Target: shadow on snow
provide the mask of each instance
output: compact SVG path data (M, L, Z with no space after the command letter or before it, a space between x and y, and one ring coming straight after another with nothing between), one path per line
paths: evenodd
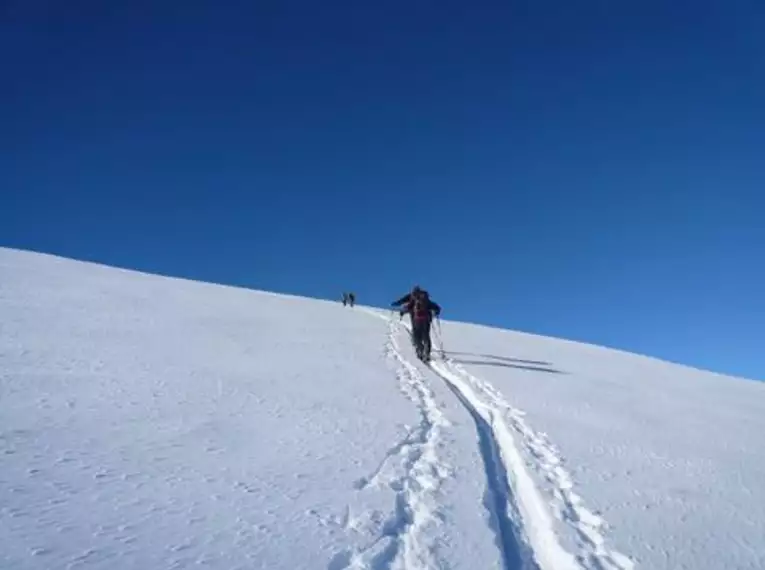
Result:
M450 358L456 363L466 365L503 367L508 368L529 371L553 374L563 374L565 373L552 367L551 363L543 361L529 360L485 354L470 353L464 352L445 351L445 356ZM451 358L455 356L463 356L474 357L469 359L461 358Z

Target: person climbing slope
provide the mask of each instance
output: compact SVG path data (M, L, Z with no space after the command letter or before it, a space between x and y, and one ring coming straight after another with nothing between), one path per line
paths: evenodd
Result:
M415 285L411 291L392 303L391 304L392 307L408 306L408 305L413 298L421 294L424 294L426 298L429 298L429 293L418 285Z
M442 309L438 304L431 300L427 291L415 286L411 292L391 304L392 307L400 307L399 312L401 317L408 312L412 322L412 339L418 359L429 362L432 344L430 336L431 324L434 316L439 317Z

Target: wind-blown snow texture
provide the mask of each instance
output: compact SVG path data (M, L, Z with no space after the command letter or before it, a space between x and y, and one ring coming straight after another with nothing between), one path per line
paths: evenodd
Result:
M463 324L445 323L435 345L446 349L429 367L413 359L406 324L382 311L147 275L32 253L0 250L0 569L210 568L215 569L410 569L599 570L758 569L765 568L765 386L598 347Z

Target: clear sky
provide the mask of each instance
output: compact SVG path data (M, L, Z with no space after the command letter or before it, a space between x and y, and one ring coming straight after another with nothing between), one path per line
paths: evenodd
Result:
M729 373L765 379L765 257L765 4L758 0L612 2L604 0L404 1L100 1L6 0L0 6L0 244L173 275L326 298L352 288L363 303L386 304L417 282L429 289L448 317L603 344Z

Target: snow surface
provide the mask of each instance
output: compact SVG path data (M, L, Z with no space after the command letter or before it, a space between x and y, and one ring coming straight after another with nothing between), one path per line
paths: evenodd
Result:
M142 274L33 253L0 248L0 569L380 569L627 570L765 569L765 385L584 344L449 322L433 334L444 355L427 366L413 359L406 323L383 311Z

